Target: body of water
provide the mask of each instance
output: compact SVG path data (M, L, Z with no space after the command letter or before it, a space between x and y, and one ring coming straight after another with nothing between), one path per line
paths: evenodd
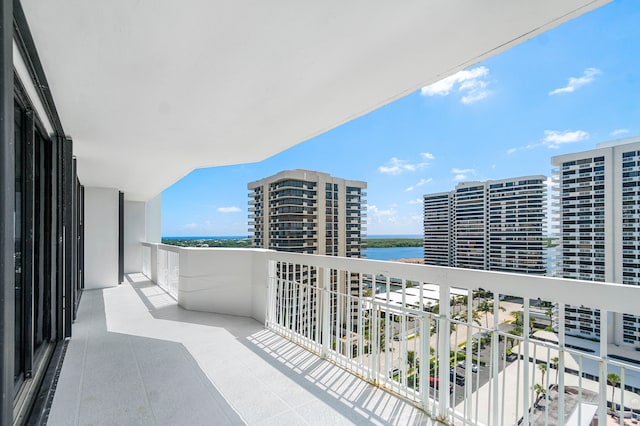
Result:
M392 247L390 248L369 248L363 251L367 259L378 260L392 260L412 258L423 258L423 247ZM250 238L247 236L163 236L162 240L240 240ZM369 238L423 238L419 235L369 235Z

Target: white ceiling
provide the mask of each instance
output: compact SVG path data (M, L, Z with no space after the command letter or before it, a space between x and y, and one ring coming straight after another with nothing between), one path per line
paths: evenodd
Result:
M65 130L73 139L80 178L84 185L119 188L131 200L149 200L195 168L260 161L484 59L609 1L605 0L328 0L311 2L296 0L113 0L105 1L67 0L21 0Z

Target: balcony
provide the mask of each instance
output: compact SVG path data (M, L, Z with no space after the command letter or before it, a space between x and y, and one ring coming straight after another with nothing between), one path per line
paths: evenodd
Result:
M140 425L144 424L203 425L279 424L348 423L409 424L424 423L426 415L408 402L364 382L329 361L324 360L268 329L252 318L191 311L179 307L176 300L141 274L129 274L125 283L116 288L85 291L74 328L74 338L70 341L48 421L50 425L75 424L103 424Z
M196 417L208 415L211 404L201 401L211 398L231 422L240 419L249 423L299 421L301 417L310 423L333 421L392 423L424 422L429 418L456 424L546 424L566 424L571 416L607 416L612 390L604 379L610 372L619 375L621 389L615 391L616 410L637 410L640 397L640 365L622 361L634 357L634 349L592 342L565 334L565 303L600 309L600 333L607 342L607 327L620 311L640 315L637 303L640 287L451 268L288 253L254 249L191 249L144 243L144 274L130 275L128 284L112 289L84 293L81 310L62 375L51 418L65 421L95 416L94 388L105 388L98 364L106 359L137 358L127 379L141 384L125 384L140 393L127 398L140 403L152 415L163 415L162 394L155 394L153 386L170 389L170 381L184 381L186 388L172 403ZM558 333L531 333L529 321L522 321L522 335L513 335L499 307L521 305L524 319L537 315L528 300L551 301ZM114 409L123 423L141 419L123 408L117 389L105 391L114 400L102 401L99 414ZM474 321L472 313L483 302L493 303L493 309ZM457 301L464 296L477 294L478 287L493 293L489 299L466 297L466 304ZM66 365L84 358L84 373L75 372ZM544 383L546 392L536 393L533 388ZM154 377L155 368L168 377ZM114 350L114 357L98 352ZM575 409L586 405L594 412Z

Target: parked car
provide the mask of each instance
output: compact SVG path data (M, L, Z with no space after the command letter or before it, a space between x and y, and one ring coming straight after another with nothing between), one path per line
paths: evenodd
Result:
M464 386L465 382L465 377L462 375L456 373L454 368L453 367L450 371L450 382L452 383L456 382L455 383L461 386Z
M478 372L478 368L477 364L473 363L471 365L471 369L473 373L477 373ZM462 361L457 364L459 368L466 368L466 365L465 361Z
M429 383L432 388L439 389L439 377L429 377ZM453 390L453 384L451 383L450 382L449 387L450 392L454 391Z

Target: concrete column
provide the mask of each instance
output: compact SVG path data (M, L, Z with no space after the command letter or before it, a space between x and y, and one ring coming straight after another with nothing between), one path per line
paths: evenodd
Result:
M119 197L119 191L114 188L85 187L85 289L112 287L118 286L118 239L119 219L118 215Z
M124 273L134 273L142 271L143 254L141 243L146 240L146 206L144 202L129 201L125 201L124 212Z

